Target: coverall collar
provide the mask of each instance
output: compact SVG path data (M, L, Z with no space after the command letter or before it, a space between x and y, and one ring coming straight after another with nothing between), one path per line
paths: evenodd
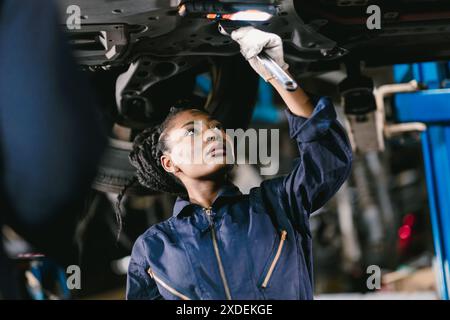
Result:
M224 185L219 191L214 201L213 202L212 207L216 206L219 201L224 197L231 197L238 196L242 195L238 187L230 182ZM198 205L192 203L187 199L182 197L178 197L174 205L173 212L173 216L177 217L189 207L198 206Z

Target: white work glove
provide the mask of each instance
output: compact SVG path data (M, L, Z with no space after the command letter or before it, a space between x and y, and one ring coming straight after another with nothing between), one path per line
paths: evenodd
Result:
M263 49L279 66L285 70L289 69L289 65L284 60L284 56L282 40L277 34L265 32L257 29L251 26L245 26L247 27L242 27L236 30L231 33L231 38L239 44L241 53L250 64L255 71L267 82L274 77L257 59L256 57Z

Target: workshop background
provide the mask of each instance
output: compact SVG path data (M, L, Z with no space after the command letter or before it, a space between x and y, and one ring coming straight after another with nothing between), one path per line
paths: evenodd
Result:
M299 45L299 52L290 47L286 51L291 71L301 87L314 96L331 96L341 121L348 131L355 153L352 175L333 199L311 217L314 254L315 295L317 299L448 299L450 292L448 261L450 254L450 59L450 15L443 14L442 8L450 9L444 2L417 2L395 11L382 1L374 2L391 15L383 16L383 27L374 38L351 32L371 33L362 27L335 29L340 25L328 14L319 19L313 15L328 10L341 18L367 17L366 9L372 2L342 5L342 1L282 1L276 19L291 15L291 2L305 9L302 23L321 31L316 44L306 45L284 30L283 40ZM133 185L124 197L121 220L117 217L117 196L134 172L127 159L133 137L146 126L158 122L172 105L194 104L205 107L231 128L251 128L280 129L279 175L289 172L297 153L294 142L290 140L282 102L269 85L255 76L229 39L223 38L212 26L213 22L193 19L177 21L177 29L170 28L180 5L180 1L169 1L161 7L135 0L133 6L123 0L113 4L105 0L91 6L84 1L60 1L59 17L67 17L69 5L77 4L81 9L81 29L65 30L70 47L88 84L97 97L102 119L109 131L108 144L97 166L96 175L78 210L71 243L60 242L49 232L45 242L33 243L7 222L1 227L5 252L13 263L22 299L124 299L126 274L133 243L148 227L170 217L175 197L168 195L150 194L143 188ZM233 181L244 193L272 176L261 176L258 165L238 165L232 172ZM248 5L273 6L274 1L242 1ZM49 255L45 251L47 242L58 248ZM321 45L329 47L321 59ZM272 28L269 22L263 22L262 29ZM427 17L416 16L429 8ZM380 271L379 288L374 277ZM81 271L80 282L72 277ZM3 44L0 48L0 66L2 61ZM164 36L168 29L177 31ZM120 220L123 228L118 234ZM414 13L415 19L406 19Z

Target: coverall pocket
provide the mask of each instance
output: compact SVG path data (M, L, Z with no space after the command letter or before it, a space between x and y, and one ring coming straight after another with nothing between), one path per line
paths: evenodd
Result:
M156 283L175 296L182 300L193 300L188 296L184 294L179 290L172 285L165 279L160 276L155 274L153 270L150 267L147 271L148 274L154 279Z
M266 266L264 271L259 282L260 286L260 287L264 289L268 287L269 284L273 274L275 268L283 251L287 234L287 230L281 230L280 240L279 240L277 248L271 255L269 261L269 262Z

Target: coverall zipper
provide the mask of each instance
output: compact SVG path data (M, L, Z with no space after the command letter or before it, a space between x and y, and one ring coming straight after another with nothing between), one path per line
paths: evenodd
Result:
M225 273L224 269L220 255L218 244L217 237L215 229L214 222L211 215L212 210L210 206L209 208L203 208L203 209L207 216L210 224L211 235L214 249L218 264L221 277L225 291L226 296L227 300L232 300L230 292Z

